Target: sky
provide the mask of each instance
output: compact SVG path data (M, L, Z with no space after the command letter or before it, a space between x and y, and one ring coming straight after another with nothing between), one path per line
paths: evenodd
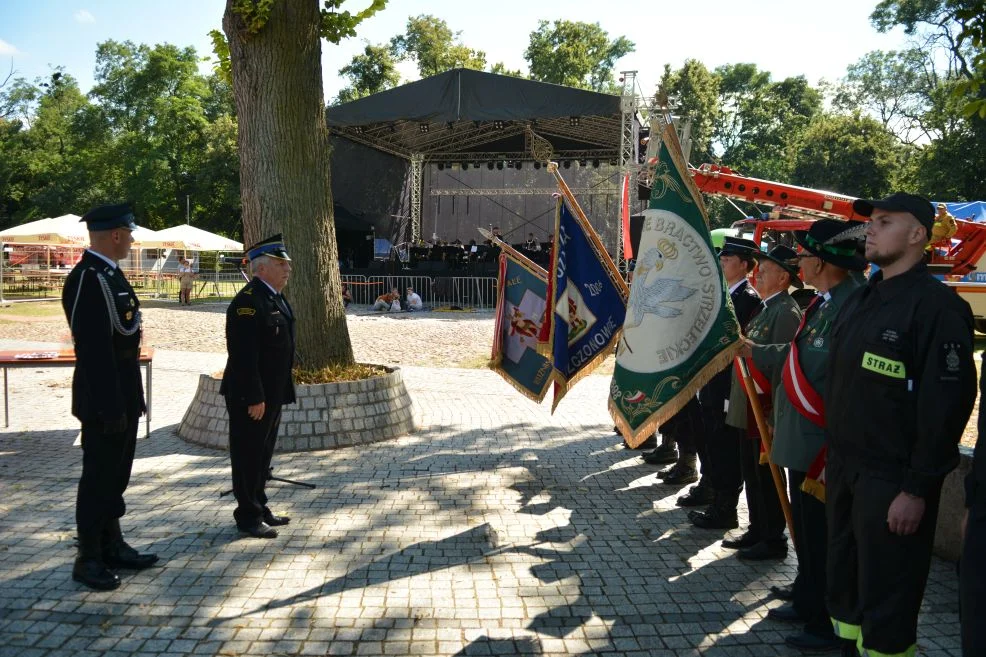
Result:
M599 23L612 37L624 35L636 44L636 50L618 61L615 71L635 70L642 93L652 94L665 64L678 67L688 58L698 59L710 68L727 63L753 62L777 79L803 74L813 85L824 79L834 82L844 75L847 66L871 50L900 49L906 41L901 30L879 35L867 19L878 0L745 0L709 0L677 2L620 3L597 0L498 0L489 3L472 0L390 0L387 8L361 25L357 36L336 46L323 41L323 75L326 103L347 83L336 74L367 42L382 43L404 30L408 16L429 13L443 19L468 47L485 51L490 64L501 61L510 69L528 70L522 55L539 20L564 19ZM0 0L0 82L11 72L28 80L49 75L53 66L62 66L86 92L93 85L96 44L109 39L149 44L165 43L195 47L200 56L211 57L210 29L220 29L225 0ZM403 82L417 77L413 63L401 65ZM355 12L368 4L367 0L347 0L345 8ZM611 11L617 4L628 8L623 11ZM209 71L210 63L203 62L202 71Z

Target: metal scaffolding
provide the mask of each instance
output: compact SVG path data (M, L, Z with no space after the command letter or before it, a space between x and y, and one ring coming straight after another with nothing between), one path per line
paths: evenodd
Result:
M616 264L620 273L627 274L628 264L624 254L623 206L622 185L622 180L625 175L629 180L629 189L635 191L638 166L636 154L637 146L634 131L634 125L638 104L636 92L636 71L624 71L620 73L623 84L621 102L621 133L619 159L618 165L621 172L621 184L619 209L620 215L617 222Z
M410 204L411 226L411 244L417 244L421 238L421 229L422 179L424 156L419 153L411 154L410 163L411 164L410 171L411 175L410 184Z

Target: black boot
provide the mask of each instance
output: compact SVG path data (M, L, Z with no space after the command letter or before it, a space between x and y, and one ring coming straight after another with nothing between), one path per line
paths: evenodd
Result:
M104 541L102 554L104 562L112 567L139 570L151 567L158 561L158 556L151 554L141 554L124 541L118 519L107 521L104 536Z
M676 505L682 507L692 507L709 505L713 503L715 494L713 489L706 485L704 479L701 479L697 485L693 487L684 495L677 499Z
M716 491L713 502L706 511L689 513L692 522L696 527L711 529L734 529L738 527L738 521L736 508L737 502L737 495Z
M697 458L697 454L681 454L678 460L673 466L658 473L658 478L663 480L663 484L675 485L690 484L698 481Z
M120 586L120 581L117 575L110 571L102 559L100 535L100 531L79 531L78 541L79 545L79 553L73 567L72 578L90 588L103 591L114 590Z

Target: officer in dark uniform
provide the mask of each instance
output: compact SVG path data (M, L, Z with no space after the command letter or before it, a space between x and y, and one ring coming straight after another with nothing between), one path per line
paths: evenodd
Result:
M980 403L978 422L978 436L974 454L973 467L965 479L966 499L966 510L963 522L963 548L960 566L960 607L963 655L967 657L986 655L986 625L983 621L986 616L986 563L983 559L986 554L986 438L986 405ZM980 377L980 389L982 396L986 398L986 377Z
M933 227L934 209L926 199L900 192L880 201L855 201L854 212L871 218L866 231L865 258L882 268L846 300L833 325L824 395L827 427L826 510L828 529L827 604L837 637L846 640L845 654L910 655L915 651L917 619L930 566L940 495L944 478L958 463L957 447L972 409L976 391L976 374L972 358L972 313L967 303L928 272L922 258Z
M295 402L295 393L292 372L295 347L295 322L292 309L282 294L291 272L291 262L280 234L257 243L247 254L254 277L232 300L226 314L226 333L228 357L220 389L225 398L229 417L230 437L229 441L234 495L237 501L234 517L239 530L256 538L276 538L277 532L273 527L288 524L289 517L274 515L268 507L265 489L278 430L282 405Z
M738 527L737 510L739 495L743 485L740 457L741 440L745 439L742 430L725 424L726 408L734 375L733 366L729 365L702 388L699 397L704 419L705 439L703 483L707 480L713 495L711 505L703 511L691 511L688 516L696 526L704 528L731 529ZM726 237L719 258L735 313L741 329L745 331L751 318L761 307L761 298L747 279L755 264L753 253L759 250L755 242L741 238Z
M62 305L71 330L76 358L73 382L72 412L82 423L81 437L83 462L76 507L79 553L73 568L73 579L97 590L111 590L120 586L120 579L109 568L144 569L158 561L156 555L140 554L124 541L119 522L126 509L123 497L130 478L140 416L146 411L139 365L141 323L138 298L116 263L128 255L133 240L131 234L136 227L130 204L96 206L82 218L89 230L90 246L67 277L62 295Z

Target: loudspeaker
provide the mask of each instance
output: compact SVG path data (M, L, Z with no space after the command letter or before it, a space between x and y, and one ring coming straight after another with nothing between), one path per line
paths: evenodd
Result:
M646 201L650 200L651 194L651 188L644 185L638 183L637 190L637 194L638 200L642 201Z
M633 215L629 217L630 223L630 238L633 257L636 258L638 254L644 220L644 215Z

